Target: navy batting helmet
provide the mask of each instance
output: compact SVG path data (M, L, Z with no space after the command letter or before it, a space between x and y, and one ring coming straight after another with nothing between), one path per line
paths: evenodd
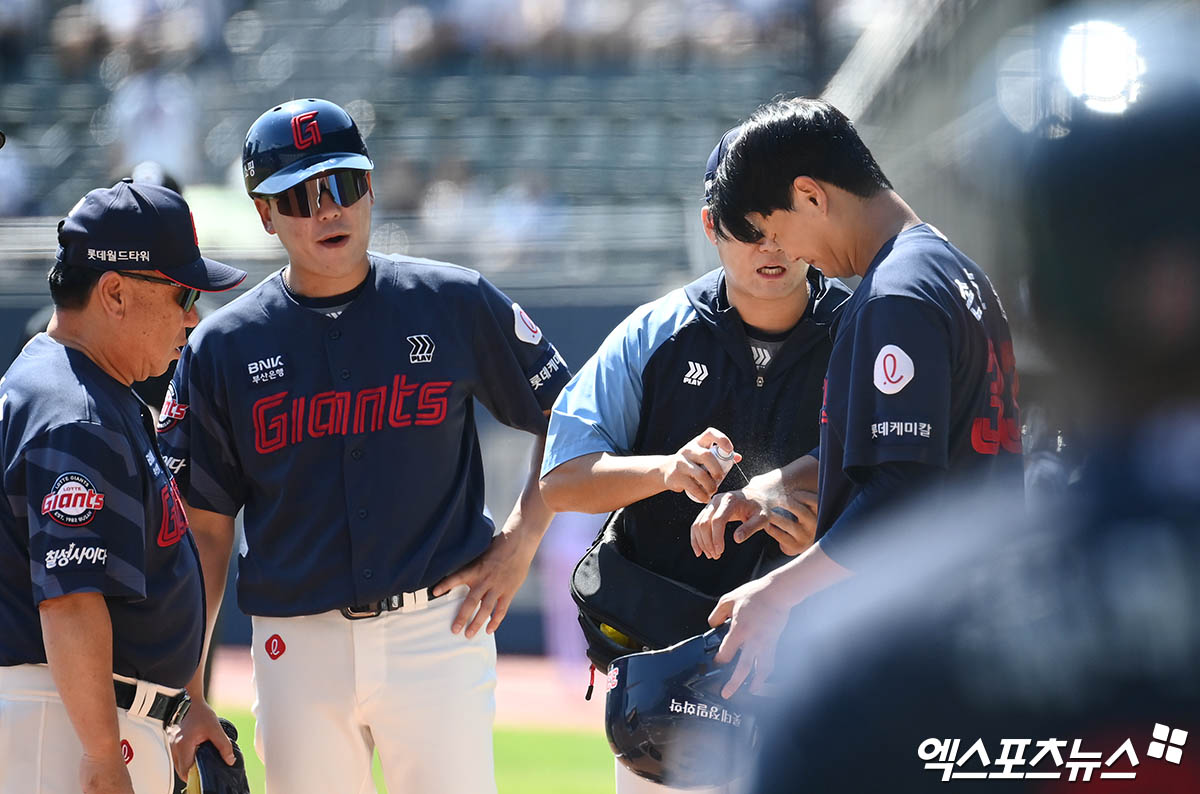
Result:
M250 127L243 148L243 174L247 192L252 195L268 196L280 193L324 171L341 168L372 170L373 164L355 122L343 108L326 100L310 98L287 102L263 113Z
M663 650L632 654L615 659L609 670L606 709L606 732L611 748L620 762L638 776L678 789L721 786L746 774L759 740L754 716L749 712L750 696L735 696L731 701L721 697L720 690L731 674L733 665L717 665L713 660L728 627L717 628Z

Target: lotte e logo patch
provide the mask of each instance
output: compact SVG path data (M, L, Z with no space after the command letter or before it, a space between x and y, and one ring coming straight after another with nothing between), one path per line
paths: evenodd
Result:
M515 301L511 306L514 313L514 329L516 337L527 344L536 345L541 341L543 334L541 330Z
M894 345L885 345L880 349L874 364L873 382L877 389L884 394L893 395L904 389L915 376L915 370L913 361L904 350Z
M267 654L271 660L276 660L286 652L286 644L278 634L274 634L266 640L265 647Z
M123 760L126 766L133 760L134 754L133 748L128 740L122 739L120 747Z
M316 119L318 111L310 111L293 117L291 124L295 147L302 150L321 142L321 135Z

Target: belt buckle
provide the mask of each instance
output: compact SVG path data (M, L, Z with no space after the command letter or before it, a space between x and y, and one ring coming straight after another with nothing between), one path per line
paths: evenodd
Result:
M168 717L164 718L164 726L168 728L174 726L179 725L189 712L191 705L191 699L188 693L184 691L172 714Z
M356 620L377 617L384 611L377 605L369 610L358 611L351 607L344 607L340 610L343 616L350 620Z

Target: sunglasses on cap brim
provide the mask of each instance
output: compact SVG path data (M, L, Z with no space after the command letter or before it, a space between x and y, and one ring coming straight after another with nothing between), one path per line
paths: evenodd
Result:
M192 309L201 293L198 289L188 287L172 280L129 271L117 271L120 275L134 279L152 283L174 286L183 290L177 301L186 313Z
M323 194L328 194L340 207L347 208L359 201L370 190L366 171L355 169L337 169L307 180L280 193L269 197L275 199L277 208L280 214L291 217L310 217L316 212Z

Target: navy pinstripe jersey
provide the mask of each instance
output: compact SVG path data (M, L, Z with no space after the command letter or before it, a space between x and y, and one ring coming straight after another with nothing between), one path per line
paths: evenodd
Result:
M688 285L635 310L611 334L567 386L553 408L542 475L569 460L598 452L626 455L672 454L710 425L726 433L743 457L740 469L750 477L789 463L818 444L821 386L832 346L830 327L850 293L845 286L810 269L809 276L812 297L802 319L782 343L760 378L739 313L727 303L722 270L716 269ZM747 582L759 569L764 555L779 557L778 543L762 532L741 545L729 541L720 561L695 557L690 546L690 525L702 507L683 494L667 491L628 506L624 514L631 558L654 571L716 596ZM746 484L738 469L732 469L719 490L734 490Z
M113 629L113 672L173 687L184 687L199 663L204 627L204 594L198 558L176 486L158 450L149 410L131 390L110 377L85 355L39 333L26 346L0 382L0 438L4 499L0 501L0 666L46 662L37 604L67 594L94 592L106 596Z
M483 472L472 398L478 399L501 423L533 433L545 432L545 412L570 376L566 363L525 312L475 271L443 263L370 254L371 271L360 293L335 318L299 305L284 287L280 271L205 319L194 331L183 354L162 412L160 437L190 505L231 516L244 507L245 539L238 570L239 605L248 614L270 616L314 614L432 585L487 549L495 526L485 513Z
M890 462L920 462L961 475L969 473L1006 481L1021 488L1021 439L1017 404L1018 384L1011 335L1003 308L986 274L931 226L923 224L894 236L877 254L838 322L828 373L822 420L818 537L824 536L856 495L868 468ZM843 541L838 530L821 545L829 551Z

